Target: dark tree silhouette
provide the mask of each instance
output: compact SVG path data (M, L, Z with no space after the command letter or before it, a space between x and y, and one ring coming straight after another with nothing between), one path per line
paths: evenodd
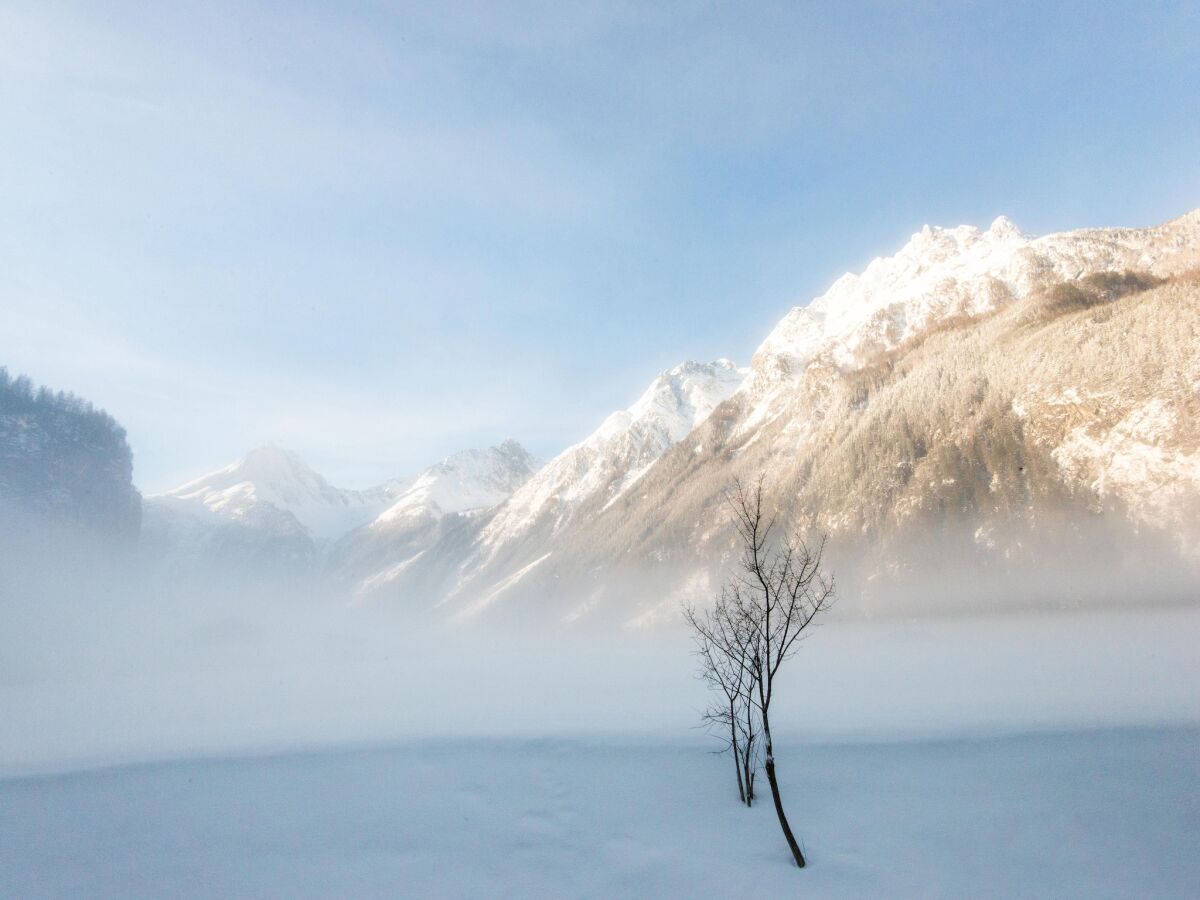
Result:
M132 457L124 429L108 414L72 394L36 388L27 376L13 377L0 366L0 533L25 533L33 523L69 523L126 543L137 539L141 509L140 496L132 485Z

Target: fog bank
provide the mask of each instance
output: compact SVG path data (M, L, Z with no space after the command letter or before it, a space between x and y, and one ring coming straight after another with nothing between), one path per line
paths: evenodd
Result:
M686 633L676 630L589 637L566 632L524 636L448 627L376 611L300 603L283 616L279 598L259 606L203 615L109 609L106 624L89 614L28 647L25 662L0 682L0 773L57 770L127 761L397 741L430 737L626 735L705 741L696 724L706 699ZM790 740L891 739L1105 726L1200 723L1199 610L1155 609L1136 612L1044 613L878 622L832 620L812 633L785 672L773 718Z

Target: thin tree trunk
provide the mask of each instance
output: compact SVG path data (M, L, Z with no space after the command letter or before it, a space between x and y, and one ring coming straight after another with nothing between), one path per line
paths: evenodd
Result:
M746 785L746 805L751 807L755 798L754 787L754 773L752 767L749 746L743 752L743 757L741 762L743 775L743 779Z
M740 763L739 748L737 737L737 722L734 708L731 703L730 710L731 740L731 751L735 764L735 771L737 778L737 782L740 802L748 804L746 791L743 786L743 781Z
M783 833L798 867L804 868L806 864L804 856L791 830L784 811L780 795L774 764L772 743L766 711L763 710L763 733L765 744L765 761L764 765L771 790L777 816Z
M744 788L741 767L738 760L736 747L735 743L734 755L735 767L739 796L739 801L748 805Z
M748 737L742 756L742 763L744 779L746 786L746 805L751 807L755 797L753 785L754 779L754 773L752 769L753 741L754 736L751 704L748 699L745 705L746 711L746 725Z

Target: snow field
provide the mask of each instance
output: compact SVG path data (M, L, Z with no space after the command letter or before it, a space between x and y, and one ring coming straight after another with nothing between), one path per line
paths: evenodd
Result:
M205 759L0 781L0 896L25 898L510 897L747 897L751 896L1061 898L1195 897L1200 881L1200 733L1195 728L1099 731L905 743L789 744L778 756L786 802L811 861L804 872L792 867L768 798L752 811L737 805L728 759L708 754L704 744L562 739L425 741L390 747L262 757Z

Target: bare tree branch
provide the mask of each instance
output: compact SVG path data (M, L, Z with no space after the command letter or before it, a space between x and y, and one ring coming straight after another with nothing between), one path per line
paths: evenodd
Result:
M779 791L769 717L777 677L784 663L794 656L805 633L817 617L835 602L834 580L823 573L825 538L811 546L800 534L779 534L779 512L768 508L764 478L760 476L750 485L736 479L725 496L741 548L738 566L711 609L701 612L690 606L684 612L696 639L704 678L726 699L716 720L728 731L728 747L739 761L738 786L746 803L751 801L756 747L761 738L763 761L780 825L797 866L805 867L805 858L785 815Z

